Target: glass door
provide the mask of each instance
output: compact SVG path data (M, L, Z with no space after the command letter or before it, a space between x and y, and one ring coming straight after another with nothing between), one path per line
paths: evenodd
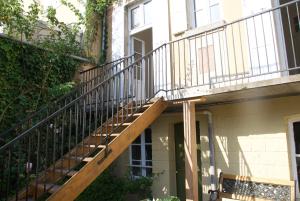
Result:
M132 54L134 54L134 62L138 62L136 63L135 63L133 72L130 73L134 74L132 76L132 94L135 98L137 100L141 100L145 98L145 91L144 87L145 85L144 80L145 82L145 77L144 73L145 69L144 61L140 61L140 60L145 54L145 42L142 40L135 37L132 37Z

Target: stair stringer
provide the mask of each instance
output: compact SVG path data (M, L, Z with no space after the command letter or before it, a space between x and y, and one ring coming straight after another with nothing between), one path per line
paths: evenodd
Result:
M161 98L156 101L147 109L143 113L143 114L133 121L132 124L127 127L121 132L119 136L109 143L109 148L110 152L105 158L105 149L101 150L98 154L72 177L57 191L50 196L47 200L52 201L70 201L75 200L77 196L87 188L108 166L123 153L132 142L148 127L154 122L167 107L168 104Z

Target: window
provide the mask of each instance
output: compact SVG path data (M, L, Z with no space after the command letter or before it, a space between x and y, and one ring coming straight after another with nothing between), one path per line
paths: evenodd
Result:
M193 5L194 25L195 27L199 27L211 24L217 22L221 19L220 12L220 5L219 0L193 0Z
M131 11L131 29L132 29L136 28L140 26L140 21L139 23L140 18L139 14L140 12L138 11L140 11L139 7L135 7L137 8L133 8Z
M139 136L131 145L130 150L130 160L131 172L132 176L136 177L143 176L151 176L152 174L152 133L151 128L147 128L144 132L144 133Z
M152 15L152 6L151 1L144 3L144 23L145 25L149 25L151 23Z
M136 28L151 24L152 14L152 3L151 1L147 1L147 2L140 4L137 6L133 7L130 11L130 18L131 22L130 24L131 30Z

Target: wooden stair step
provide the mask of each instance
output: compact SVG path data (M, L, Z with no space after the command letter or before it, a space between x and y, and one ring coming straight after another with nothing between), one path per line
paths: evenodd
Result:
M94 158L92 157L84 157L76 156L78 157L74 156L71 156L72 161L73 160L85 162L89 162Z
M114 127L123 126L121 127L129 126L133 123L131 122L127 122L129 123L125 123L121 124L122 123L118 124L117 123L111 124L106 125L110 127Z
M66 175L70 177L71 177L77 173L77 171L73 170L64 169L58 168L53 169L55 170L51 170L48 172L53 173Z
M136 110L145 109L149 108L152 104L147 104L145 105L139 106L135 106L131 107L133 106L126 108L124 108L124 111L129 110Z
M107 135L108 134L103 134L97 133L98 134L93 134L90 136L101 137L101 136L106 137ZM121 134L119 133L113 133L108 136L112 137L117 137Z
M44 190L52 194L53 193L55 193L61 186L55 184L47 183L45 184L38 184L38 186L37 186L39 190L40 191L44 191Z
M83 146L91 148L98 148L103 149L107 146L104 145L102 145L100 144L101 145L94 144L87 144Z
M95 158L91 157L86 157L82 160L85 162L89 162L93 160Z
M125 114L121 115L123 114L119 115L119 117L126 117L124 118L132 116L135 117L141 116L143 113L132 113L134 114L130 114L124 115Z

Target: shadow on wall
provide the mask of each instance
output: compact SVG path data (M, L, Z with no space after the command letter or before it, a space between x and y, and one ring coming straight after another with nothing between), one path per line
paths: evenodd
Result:
M251 101L251 102L228 106L224 106L225 109L219 108L223 111L216 112L215 121L215 139L216 161L218 173L221 171L226 173L233 174L275 179L290 179L289 167L288 144L283 118L288 112L282 107L276 107L272 102L262 101Z
M217 106L210 108L213 114L215 152L215 157L218 176L221 171L225 173L239 175L244 175L262 178L290 180L290 175L288 145L288 136L286 133L286 126L284 121L284 117L298 112L295 107L290 108L289 105L294 105L296 100L275 99L273 100L264 100L228 105ZM209 150L207 134L203 133L204 128L201 131L202 161L203 193L207 194L207 192L210 188L209 167ZM205 127L203 120L201 126Z

